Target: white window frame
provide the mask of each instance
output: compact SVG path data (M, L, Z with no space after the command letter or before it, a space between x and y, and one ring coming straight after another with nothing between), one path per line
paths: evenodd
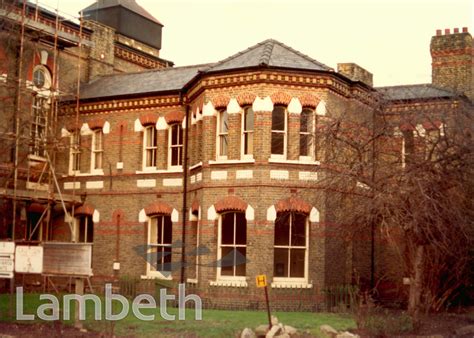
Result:
M217 112L216 137L216 159L219 160L227 160L228 158L229 146L229 136L228 132L229 128L228 124L229 120L229 115L227 111L225 110L221 110ZM227 141L227 146L226 153L225 155L221 155L221 138L225 138ZM228 116L227 117L227 131L223 132L221 130L221 124L223 116L224 115Z
M33 101L31 111L32 118L30 128L30 136L32 144L30 148L30 154L39 158L44 159L46 150L46 138L48 117L46 104L47 105L48 98L39 95L33 96Z
M157 160L158 145L157 144L158 138L156 126L153 124L154 125L150 125L144 126L143 133L143 150L142 159L143 167L143 171L156 171L157 165L158 165ZM155 154L154 155L154 159L155 165L153 166L148 166L147 163L147 152L150 151ZM148 134L152 130L155 134L156 145L148 145L147 141L148 139Z
M310 119L311 126L311 130L304 132L301 131L301 123L300 125L299 138L298 143L299 141L299 160L305 162L310 162L315 160L315 154L316 146L315 148L316 137L315 132L316 134L316 113L314 109L306 108L302 108L301 117L305 111L311 111L311 121ZM301 155L301 138L303 135L309 137L311 142L308 151L309 155Z
M253 110L252 106L247 106L242 110L241 127L241 159L253 159L254 157L253 153L254 153L254 142L255 120L255 113ZM253 114L253 127L251 131L245 129L246 114L248 110L252 110ZM249 154L245 154L245 148L247 137L252 138L252 152Z
M279 248L286 249L305 249L304 278L296 277L273 277L273 282L283 284L287 283L291 284L296 283L308 284L308 272L309 264L308 260L309 256L309 219L308 215L305 215L306 218L305 223L305 247L299 246L291 246L291 230L292 226L291 222L289 228L290 233L289 240L290 241L289 245L273 245L274 250ZM290 221L292 222L294 212L289 212L290 216ZM292 255L288 254L288 260L290 261ZM278 218L278 214L275 220L275 224ZM288 267L289 269L291 265L289 263Z
M236 228L235 223L236 219L235 213L242 213L246 221L246 231L248 235L247 219L245 217L245 212L230 211L220 214L218 220L218 242L217 257L217 261L220 261L222 258L222 247L231 247L235 248L240 247L246 247L246 256L247 258L248 240L248 236L246 236L247 240L245 245L239 245L235 244L235 239L236 233L235 235ZM222 215L232 213L234 214L234 245L228 245L222 246ZM246 281L246 276L230 276L221 274L221 267L217 266L217 281L238 281L242 282ZM235 273L235 266L234 268L234 275ZM247 266L246 268L246 275L247 273Z
M288 134L288 112L286 107L282 105L277 105L273 108L275 109L279 107L284 109L284 130L271 130L270 145L270 150L271 156L269 156L273 159L286 159L287 157ZM272 144L273 140L273 134L284 134L283 154L275 154L271 153ZM273 112L272 110L271 122L272 124L273 118Z
M104 134L102 129L98 129L94 129L92 132L91 156L91 170L90 170L92 174L103 174L103 169L104 151L103 147L104 143ZM96 168L97 164L97 157L100 157L100 160L101 164L99 168ZM99 136L100 140L99 147L95 147L97 146L97 139Z
M402 140L401 159L401 164L402 168L406 168L407 162L407 156L409 155L413 156L414 151L415 150L411 148L411 153L407 151L407 144L406 137L410 137L412 138L411 142L413 143L413 148L414 148L414 135L413 131L405 131L403 132L402 133Z
M168 168L181 169L182 167L183 159L183 155L184 145L183 147L184 139L184 130L182 127L181 123L175 123L169 126L168 149ZM181 164L175 165L172 164L172 153L173 149L178 149L179 159L179 163ZM172 141L173 131L176 127L178 131L178 135L177 139L178 144L174 145L173 146ZM179 136L181 136L181 143L179 143Z
M69 168L69 174L72 175L80 174L81 154L81 133L79 129L78 129L71 132L70 137L70 145ZM77 168L76 166L77 163Z
M160 244L156 243L152 243L152 227L155 226L157 227L156 231L158 231L158 219L161 219L162 222L164 222L164 217L169 217L171 224L171 233L173 229L173 223L171 219L171 215L156 215L148 218L148 222L147 247L148 247L147 252L146 273L147 277L149 277L168 280L172 280L172 273L170 270L168 277L161 272L157 270L153 270L151 262L153 262L151 256L153 253L150 247L172 247L172 243L166 244L162 243ZM162 231L164 231L164 223L163 225ZM162 233L162 240L164 237Z

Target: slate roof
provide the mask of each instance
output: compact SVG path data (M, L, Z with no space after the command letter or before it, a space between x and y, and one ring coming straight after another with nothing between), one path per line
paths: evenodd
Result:
M121 6L148 19L158 24L162 25L157 19L142 7L137 4L135 0L98 0L93 4L82 10L85 12L94 11L94 10L103 9L111 7Z
M217 63L171 68L135 73L113 74L102 77L88 84L83 85L81 89L81 99L89 99L141 94L176 90L180 90L200 72L204 73L263 66L286 68L291 68L301 70L332 71L331 68L273 39L268 39ZM116 2L121 0L112 0Z
M408 100L425 99L445 97L448 98L457 96L456 94L447 90L439 88L431 84L418 84L414 85L405 85L395 86L379 87L375 89L384 95L386 99L391 100Z
M305 55L278 41L272 39L268 39L232 56L221 61L212 67L210 67L208 71L218 71L243 68L259 66L263 65L268 66L299 69L329 71L333 69Z
M185 67L166 68L157 70L134 73L113 74L101 77L96 80L81 87L81 99L88 99L106 97L110 97L158 92L162 92L180 90L188 82L197 75L199 71L208 68L209 64L197 65Z

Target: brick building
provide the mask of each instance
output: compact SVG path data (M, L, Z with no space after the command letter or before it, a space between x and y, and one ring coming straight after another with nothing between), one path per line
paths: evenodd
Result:
M347 119L370 130L377 126L379 113L392 113L396 165L404 166L408 141L406 131L439 129L446 124L445 108L462 102L468 105L473 97L472 54L472 37L466 30L436 35L432 38L433 84L374 88L371 73L356 64L339 64L337 71L275 40L267 40L216 63L177 67L159 58L157 53L161 43L155 43L139 32L123 32L124 27L112 19L117 13L108 9L132 12L161 30L161 25L142 9L122 7L120 0L91 5L84 28L85 40L95 44L86 48L78 98L63 97L54 130L55 171L63 195L68 196L67 213L47 198L28 201L17 208L51 208L51 215L42 226L50 229L45 241L93 242L92 266L96 283L115 281L127 275L144 280L185 281L194 287L209 306L258 308L264 305L254 282L255 275L267 274L275 307L313 310L321 307L324 287L352 283L354 270L358 270L366 281L370 278L371 255L365 244L349 243L339 234L336 202L325 185L337 163L329 154L339 152L325 143L322 132L330 121ZM421 106L440 112L428 120L417 113ZM386 102L380 112L380 97ZM72 236L67 222L74 224ZM4 224L9 222L5 212Z

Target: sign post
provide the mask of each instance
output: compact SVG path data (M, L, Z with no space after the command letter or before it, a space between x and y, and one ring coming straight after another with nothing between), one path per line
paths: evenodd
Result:
M264 288L266 304L268 316L269 326L269 331L272 327L271 317L269 299L268 295L267 284L266 275L257 275L256 277L256 281L257 287L261 288L263 287Z
M15 242L0 242L0 279L3 278L10 279L10 289L9 312L9 316L13 318L13 301L14 279L14 269L15 247Z

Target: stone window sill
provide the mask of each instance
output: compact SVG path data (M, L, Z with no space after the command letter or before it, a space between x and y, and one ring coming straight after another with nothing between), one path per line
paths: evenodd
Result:
M215 160L217 161L210 160L209 163L211 165L231 164L251 164L255 163L255 159L242 159L238 160Z
M313 287L314 286L310 283L304 282L282 282L274 281L271 285L272 288L281 288L300 289L309 289Z
M246 281L240 280L217 280L215 281L210 281L210 286L216 286L235 287L242 287L240 288L248 287L248 283Z

